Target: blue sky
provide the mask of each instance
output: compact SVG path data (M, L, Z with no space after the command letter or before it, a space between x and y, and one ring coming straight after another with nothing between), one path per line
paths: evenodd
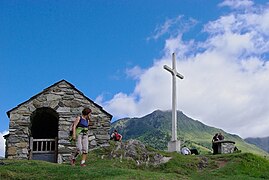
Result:
M116 119L126 117L140 117L149 113L156 109L167 110L171 109L171 76L162 68L164 64L171 65L171 53L176 52L178 69L185 76L185 80L179 81L178 98L178 108L191 117L199 120L208 125L217 127L244 137L252 136L257 137L269 136L267 123L269 118L269 99L267 94L269 87L266 83L269 76L268 60L269 44L267 43L269 35L269 8L265 0L256 1L246 0L239 1L231 0L220 1L184 0L152 1L143 0L133 1L120 0L116 1L39 1L1 0L0 5L0 85L0 135L7 133L9 120L6 112L58 81L65 79L71 83L88 97L104 107ZM2 146L4 140L0 138Z

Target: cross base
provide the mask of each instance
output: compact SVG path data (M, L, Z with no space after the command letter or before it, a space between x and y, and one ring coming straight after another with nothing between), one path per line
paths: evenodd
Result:
M180 140L177 140L173 141L169 141L168 144L168 152L180 152Z

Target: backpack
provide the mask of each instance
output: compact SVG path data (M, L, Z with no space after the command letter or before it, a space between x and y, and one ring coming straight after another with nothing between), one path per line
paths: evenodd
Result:
M74 122L76 121L73 121L69 128L69 136L72 137L73 136L73 132ZM76 127L77 128L80 123L81 119L81 116L79 122Z

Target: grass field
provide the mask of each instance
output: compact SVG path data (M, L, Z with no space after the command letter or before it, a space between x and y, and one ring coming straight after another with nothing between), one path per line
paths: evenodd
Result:
M75 167L71 166L68 164L58 164L41 161L27 160L2 160L0 167L0 179L71 179L156 179L207 179L234 179L238 180L257 179L269 179L269 159L249 153L238 153L222 155L209 155L185 156L175 153L160 152L166 156L171 156L172 158L169 162L157 166L145 165L137 166L135 162L131 160L125 160L102 158L100 150L96 150L89 153L87 164L87 167L80 167L78 162Z

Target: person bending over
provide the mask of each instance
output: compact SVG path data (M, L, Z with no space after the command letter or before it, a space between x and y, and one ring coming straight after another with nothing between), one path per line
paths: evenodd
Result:
M111 141L113 139L115 141L121 141L122 139L122 135L118 133L119 132L115 129L113 133L111 135L111 139L110 137Z

